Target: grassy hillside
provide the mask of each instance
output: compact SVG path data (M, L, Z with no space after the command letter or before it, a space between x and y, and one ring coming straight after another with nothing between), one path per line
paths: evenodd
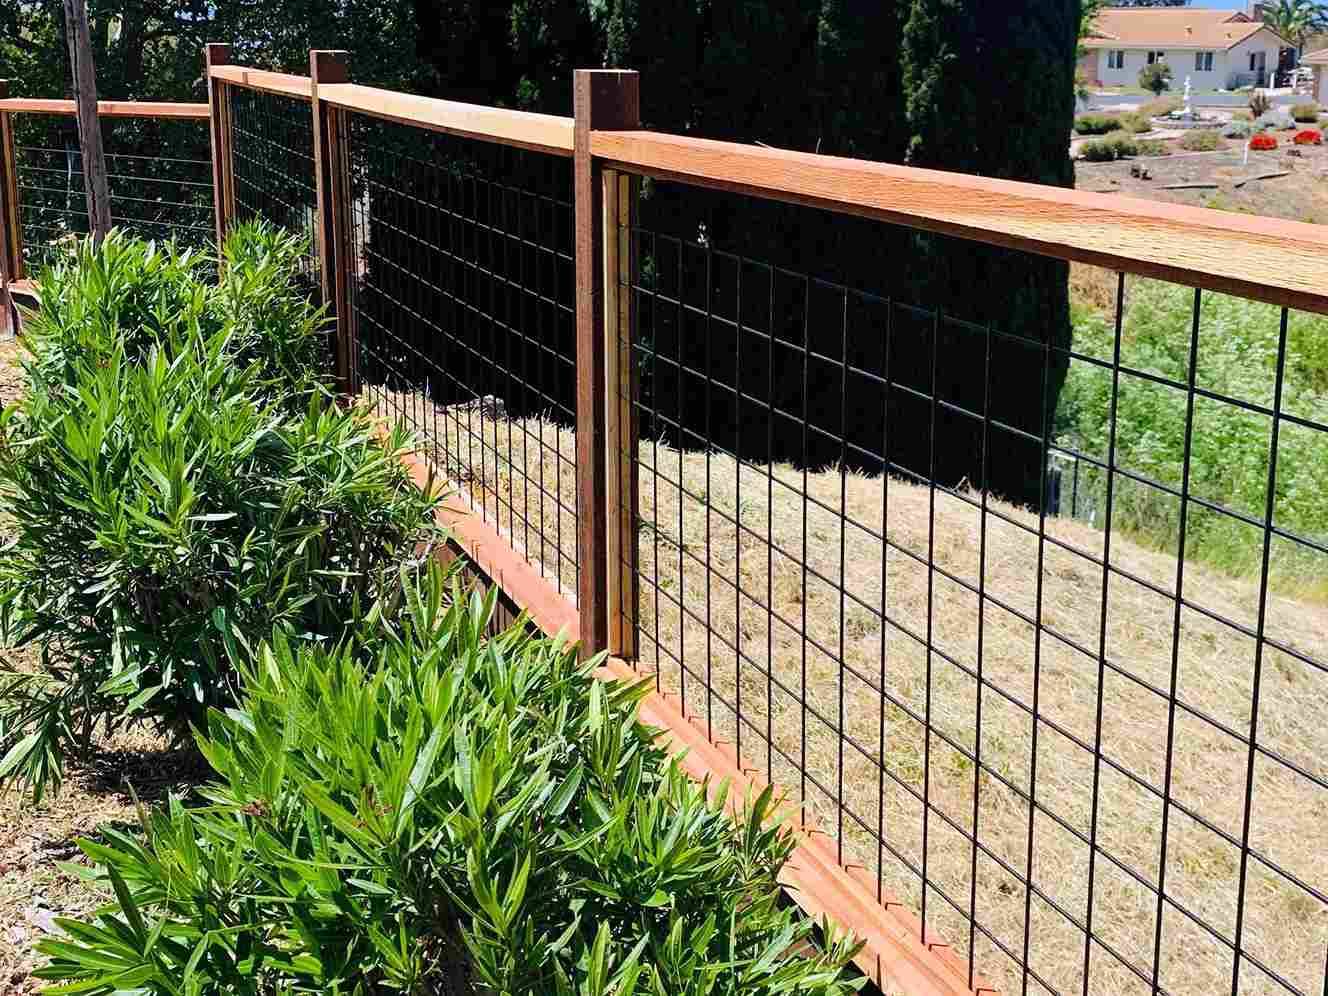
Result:
M1271 409L1275 390L1281 311L1276 307L1218 294L1201 294L1189 487L1192 495L1261 522L1266 512L1272 418L1206 394ZM1121 365L1171 383L1126 373L1119 379L1116 466L1179 490L1183 480L1194 291L1154 280L1132 279L1127 284L1122 337ZM1328 432L1283 420L1280 426L1273 522L1291 533L1328 545ZM1328 426L1328 318L1291 311L1288 322L1282 412ZM1062 443L1105 462L1109 447L1112 378L1110 370L1077 360L1072 365L1058 412L1058 435ZM1240 577L1258 576L1262 563L1262 534L1258 526L1191 504L1186 539L1187 559L1197 559ZM1179 499L1142 484L1118 479L1112 521L1147 546L1174 551L1179 541ZM1114 281L1080 276L1075 282L1075 350L1110 361L1114 345ZM1319 600L1328 599L1328 556L1304 545L1278 537L1269 556L1274 585ZM1082 465L1080 487L1100 509L1105 506L1104 474Z

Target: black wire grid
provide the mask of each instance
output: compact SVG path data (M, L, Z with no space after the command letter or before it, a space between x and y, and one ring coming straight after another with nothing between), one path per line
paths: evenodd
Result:
M306 274L317 284L319 271L316 245L317 213L311 109L308 100L232 85L228 85L235 208L238 221L262 219L303 237L308 247Z
M1003 992L1089 993L1206 991L1328 993L1328 772L1316 709L1328 701L1328 612L1302 618L1269 587L1273 564L1287 557L1314 558L1328 571L1328 543L1280 525L1288 500L1277 457L1293 433L1328 457L1328 414L1292 402L1288 312L1266 307L1277 370L1256 397L1210 389L1203 356L1226 333L1201 321L1209 295L1192 291L1191 321L1174 332L1189 344L1187 377L1162 376L1123 341L1127 278L1118 275L1113 350L1065 349L735 254L640 227L622 228L633 262L619 289L633 298L631 407L639 423L638 632L641 665L746 766L767 773L804 817L834 838L841 862L865 867L882 899L896 895L968 961L970 986L984 976ZM1013 425L995 368L1039 371L1043 394L1066 363L1097 378L1110 405L1110 438L1101 452L1057 437L1050 417L1031 430ZM1022 506L1000 500L985 487L996 455L1029 448L1044 469L1050 455L1078 461L1101 495L1097 526L1051 519L1046 469L1039 494ZM1231 427L1233 418L1267 442L1267 488L1253 511L1206 496L1191 479L1191 453L1200 434ZM1174 393L1184 410L1183 458L1173 474L1124 463L1115 430L1118 400L1145 387ZM1186 552L1187 527L1199 514L1252 532L1262 567L1251 582L1223 582ZM1173 545L1113 538L1113 516L1145 492L1173 507ZM965 421L982 443L976 471L964 482L937 483L937 444ZM1195 699L1199 667L1224 677L1232 702ZM1301 840L1267 815L1281 806L1299 812ZM978 372L960 392L944 373L955 362ZM1241 648L1239 656L1214 655L1206 645Z
M447 136L354 114L349 116L355 287L353 309L358 347L357 378L361 391L381 413L403 421L424 439L439 470L563 595L575 597L579 559L576 527L574 267L570 161L556 157Z
M210 160L117 152L112 145L105 155L113 224L148 239L173 239L182 246L204 248L211 239L213 205ZM55 260L89 230L82 159L75 130L70 124L64 147L45 145L21 145L16 147L19 201L25 267L32 274Z

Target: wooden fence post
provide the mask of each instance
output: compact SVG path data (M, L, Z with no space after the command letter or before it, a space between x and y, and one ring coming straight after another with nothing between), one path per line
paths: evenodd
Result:
M341 395L350 399L356 390L352 308L350 302L353 256L350 226L350 197L348 139L345 114L320 100L319 86L349 82L348 52L338 50L311 50L310 55L311 103L313 119L314 168L317 202L317 247L323 299L334 321L335 374Z
M234 217L233 154L231 138L229 94L225 83L211 76L212 67L230 64L231 48L227 43L206 43L205 48L205 69L209 109L216 239L218 252Z
M639 128L639 76L635 71L577 70L574 74L574 161L577 417L578 519L580 635L584 654L622 650L621 625L614 625L617 647L610 642L610 618L621 620L621 595L623 532L631 527L616 488L609 481L609 420L615 424L612 443L617 451L622 439L617 427L621 424L619 351L622 340L618 321L606 322L606 278L612 279L615 313L618 306L618 204L615 200L611 216L615 234L611 243L606 240L605 172L593 159L590 149L591 130L627 130ZM614 460L614 485L618 483L618 459ZM610 397L610 367L615 390ZM613 260L606 258L611 245Z
M0 334L7 336L15 332L15 317L9 285L24 277L21 224L18 197L15 147L12 118L8 112L0 112ZM9 97L9 84L7 80L0 80L0 100Z

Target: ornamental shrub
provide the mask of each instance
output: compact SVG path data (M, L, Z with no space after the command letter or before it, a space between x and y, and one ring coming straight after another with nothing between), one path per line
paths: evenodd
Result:
M1295 121L1288 112L1279 109L1271 110L1255 119L1256 130L1290 130L1295 128Z
M1103 135L1118 129L1121 124L1120 120L1117 116L1100 114L1085 114L1075 118L1074 131L1080 135Z
M710 799L665 757L635 713L645 685L599 684L569 646L517 627L486 639L495 597L465 596L433 565L419 582L405 582L400 612L389 602L368 609L350 640L334 647L277 637L245 672L245 692L234 710L212 713L198 744L217 776L203 791L209 805L189 810L177 799L145 820L142 837L114 830L80 845L115 891L115 903L84 921L57 920L66 936L38 944L51 961L35 973L80 992L337 993L667 994L671 996L847 996L861 985L845 971L857 948L827 931L824 943L801 913L784 905L777 879L794 841L774 820L770 790L746 801L736 822L726 813L724 786Z
M1080 147L1080 154L1086 160L1092 162L1105 162L1140 154L1140 141L1124 130L1118 130L1100 138L1087 141Z
M1171 149L1164 141L1156 139L1139 139L1135 141L1136 155L1148 157L1159 157L1171 154Z
M1253 128L1249 122L1238 120L1233 120L1223 129L1222 134L1225 138L1240 139L1246 139L1253 133Z
M1319 130L1313 129L1306 129L1297 133L1294 137L1294 143L1298 145L1321 145L1323 142L1323 135Z
M1118 119L1120 127L1134 134L1141 134L1153 130L1153 125L1147 116L1138 112L1131 112L1120 115Z
M1262 132L1251 137L1249 144L1250 149L1256 151L1264 151L1275 150L1278 146L1278 142L1275 136L1266 132Z
M113 235L98 249L82 246L78 265L50 271L42 280L26 397L0 414L0 494L12 520L11 537L0 555L0 623L9 642L39 649L41 665L35 672L0 669L0 779L26 783L37 796L59 780L65 754L87 750L95 730L146 720L179 737L212 706L229 705L235 693L234 663L275 629L335 641L354 602L374 597L400 560L414 557L417 541L430 539L433 499L419 492L395 456L411 444L400 430L381 443L366 413L339 408L312 375L297 368L318 317L307 301L288 300L276 274L290 262L265 256L248 272L238 265L232 278L255 292L220 306L226 291L211 292L194 257ZM285 360L259 356L265 343L289 347ZM291 412L290 394L303 394L300 411Z
M1318 123L1320 110L1317 103L1309 102L1294 105L1291 109L1291 114L1295 121L1301 123Z
M1172 68L1165 62L1158 62L1143 67L1138 74L1138 82L1141 87L1153 93L1155 97L1159 97L1170 88L1173 77Z
M1204 129L1186 131L1179 141L1180 148L1187 151L1215 151L1223 148L1224 144L1216 131Z
M1160 97L1146 102L1139 107L1137 113L1147 118L1158 117L1178 110L1181 106L1181 99L1174 97Z

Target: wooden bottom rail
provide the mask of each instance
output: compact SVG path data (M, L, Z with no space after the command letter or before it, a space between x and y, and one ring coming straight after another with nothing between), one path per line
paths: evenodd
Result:
M866 943L855 962L883 991L919 996L996 996L996 989L979 975L969 989L967 962L928 930L925 944L919 919L892 897L876 900L876 882L860 867L840 866L831 838L814 828L798 827L799 842L783 872L782 883L804 912L819 920L823 916ZM575 642L579 637L579 616L575 602L561 594L488 523L459 499L451 498L437 512L437 522L449 531L452 548L443 557L464 553L479 572L548 635L561 635ZM731 748L708 740L697 718L684 716L674 696L651 692L641 703L641 722L661 730L660 739L697 783L709 779L712 794L724 778L730 782L729 808L736 810L747 796L759 793L766 784L754 770L741 768ZM646 676L621 659L610 658L595 673L600 679L634 681ZM403 459L413 479L423 488L432 478L428 461L416 452Z

